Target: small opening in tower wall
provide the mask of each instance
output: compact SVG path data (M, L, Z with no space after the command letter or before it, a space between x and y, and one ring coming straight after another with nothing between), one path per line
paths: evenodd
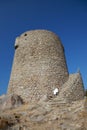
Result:
M24 35L25 36L27 36L26 32Z
M15 49L19 48L18 47L18 45L15 45Z

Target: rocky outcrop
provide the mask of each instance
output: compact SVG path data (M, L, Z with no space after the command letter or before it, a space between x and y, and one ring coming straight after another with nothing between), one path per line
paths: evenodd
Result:
M50 100L43 101L43 100L33 104L25 104L17 108L15 108L11 110L6 110L0 114L0 122L4 122L0 124L0 130L4 130L5 127L5 130L87 130L87 109L84 105L85 102L87 102L87 99L76 101L75 101L71 103L67 103L65 99L61 98L63 99L58 98L58 96ZM2 125L3 123L3 127Z
M5 95L0 97L0 110L3 110L15 108L21 106L23 103L23 101L21 97L15 94L10 94L12 95Z

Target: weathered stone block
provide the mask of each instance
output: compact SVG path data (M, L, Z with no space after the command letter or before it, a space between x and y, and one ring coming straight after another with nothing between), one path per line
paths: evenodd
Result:
M21 97L15 94L11 95L13 94L9 95L7 95L3 96L0 100L0 110L10 109L13 108L21 106L24 102L23 101Z

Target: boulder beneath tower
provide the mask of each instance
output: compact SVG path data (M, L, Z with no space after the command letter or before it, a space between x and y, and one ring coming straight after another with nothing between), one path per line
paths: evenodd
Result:
M5 95L0 97L0 110L3 111L3 110L15 108L20 106L24 104L24 103L21 97L15 94L10 94L12 95Z

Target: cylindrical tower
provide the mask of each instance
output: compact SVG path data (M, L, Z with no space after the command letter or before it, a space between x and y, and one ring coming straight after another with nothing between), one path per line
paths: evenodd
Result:
M54 89L57 88L61 89L62 85L67 81L68 77L68 72L65 58L63 45L61 43L60 39L53 33L49 31L43 30L35 30L33 31L28 31L24 33L19 37L17 37L15 44L15 55L13 64L12 71L9 84L8 90L8 94L13 93L15 93L22 96L22 98L26 101L35 101L39 99L45 95L49 95L48 96L52 95Z

